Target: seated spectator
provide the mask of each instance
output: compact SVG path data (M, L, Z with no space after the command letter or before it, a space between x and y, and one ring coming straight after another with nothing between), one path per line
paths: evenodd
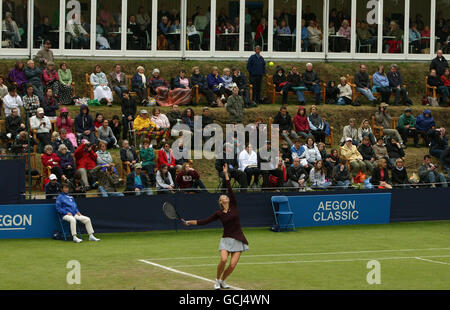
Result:
M356 105L356 104L352 102L352 90L351 86L347 83L347 79L345 77L341 77L340 79L340 83L337 87L339 91L337 96L338 98L336 103L339 105Z
M34 94L34 90L33 85L27 83L26 88L26 94L22 97L23 107L29 118L30 118L35 115L36 115L36 111L40 106L40 101L38 97Z
M385 72L384 73L384 68L383 64L378 66L378 71L373 74L373 86L372 91L375 92L379 92L381 95L381 101L388 104L390 99L391 93L391 89L389 86L389 80Z
M325 126L324 122L321 117L318 113L318 108L314 105L312 105L310 109L310 113L308 117L308 122L311 133L314 137L316 142L324 142L325 144Z
M228 175L232 178L236 180L239 184L242 190L242 192L246 192L248 185L247 180L247 176L244 172L239 169L239 164L235 154L233 152L233 148L231 144L225 143L222 158L217 158L215 162L215 167L218 173L221 180L222 190L225 188L225 177L223 172L223 168L225 164L227 164L228 170Z
M308 174L307 172L301 164L300 162L300 158L297 157L293 159L293 164L288 167L287 171L287 175L288 179L285 185L286 187L290 187L300 190L298 191L302 191L305 189L307 180L308 180Z
M157 172L156 177L156 186L157 192L158 194L175 193L175 185L173 181L171 173L169 173L167 164L162 164Z
M345 159L340 159L339 161L338 159L338 164L334 166L332 174L333 185L337 187L338 189L347 190L350 185L350 174Z
M59 215L64 220L70 223L70 228L73 241L77 243L82 242L82 239L77 237L76 226L76 221L80 221L81 223L85 224L87 232L89 236L89 241L101 241L93 235L94 231L91 222L90 218L85 216L80 213L78 209L75 201L73 197L68 195L69 191L69 184L65 182L61 186L61 194L57 197L56 204L56 208Z
M117 141L119 141L121 132L122 130L122 124L120 123L119 116L117 115L113 115L113 117L111 121L110 122L110 126Z
M36 67L34 61L30 59L27 63L27 67L24 70L25 77L24 82L28 81L29 84L33 85L34 91L34 92L38 97L41 103L42 101L43 103L43 91L42 74L42 70L38 67Z
M177 174L175 183L177 188L184 192L190 193L191 192L200 193L201 191L206 189L203 183L200 179L200 176L197 171L188 164L190 163L184 163L180 172Z
M42 166L43 168L47 168L53 174L57 176L58 180L64 180L66 179L60 166L60 160L61 160L57 155L57 154L53 152L53 147L50 145L46 145L44 148L44 152L41 156L41 160Z
M67 137L67 133L65 129L64 128L59 131L59 135L57 131L55 131L54 134L56 133L58 134L56 138L53 140L52 145L52 146L54 150L58 150L59 146L63 144L67 147L68 151L73 154L75 150L75 149L72 143Z
M377 112L375 112L375 119L378 126L382 126L383 128L383 134L392 137L396 137L398 141L399 141L403 148L406 148L401 137L399 133L396 129L391 128L391 122L392 118L388 112L387 111L388 104L385 103L381 103Z
M24 63L20 60L17 60L14 67L9 73L8 76L8 81L11 85L16 87L17 91L22 95L25 91L24 87L27 83L27 80L31 82L30 77L26 75ZM42 86L42 81L40 81L41 83L41 88ZM42 74L42 72L39 73Z
M427 83L429 85L437 88L437 92L441 94L442 95L441 99L441 103L444 107L448 105L448 100L447 100L450 95L449 92L449 87L445 85L444 84L444 79L443 79L436 74L436 71L437 70L433 69L430 71L430 75L428 75Z
M323 160L319 160L315 162L313 167L310 172L309 179L310 177L310 183L312 188L324 189L330 186L331 182L327 181L326 178L326 170L323 164Z
M303 74L303 80L306 87L309 91L312 91L315 95L315 104L319 106L321 99L321 90L320 81L318 76L316 72L313 71L313 66L311 63L307 63L306 66L306 70Z
M94 126L96 131L103 125L103 122L104 118L102 113L97 112L96 115L94 122Z
M44 93L44 98L48 89L51 88L56 99L58 97L59 87L59 78L57 70L55 68L54 62L50 61L47 65L47 68L44 69L42 79L43 77Z
M384 158L377 160L377 167L375 167L372 173L371 180L370 179L371 184L380 189L392 189L392 185L390 184L389 173L387 167L387 162Z
M134 167L134 171L131 172L127 177L126 183L126 187L125 191L128 192L135 192L133 193L137 196L142 195L153 195L153 191L152 190L149 186L149 184L147 176L140 170L142 170L142 166L140 163L136 163Z
M61 191L61 187L55 174L51 174L49 177L50 182L47 183L44 187L45 194L46 198L44 199L54 199L56 200Z
M337 104L339 92L341 91L339 89L336 85L335 81L332 80L327 83L326 90L326 104Z
M160 76L160 70L156 68L152 71L152 76L150 79L148 84L150 89L151 93L155 95L155 99L159 106L168 106L170 105L169 100L169 83Z
M99 143L99 148L96 152L97 156L97 165L102 166L103 166L114 163L111 155L109 151L107 151L107 143L104 141L100 140Z
M274 117L273 124L278 124L279 126L279 130L280 134L283 138L290 146L294 145L290 139L290 137L294 139L294 140L298 138L298 136L294 129L293 123L291 117L287 111L287 110L286 106L282 106L276 116Z
M77 137L77 141L80 141L84 139L88 140L91 144L95 144L97 139L95 135L95 130L94 121L92 117L89 113L89 106L84 104L80 106L80 112L75 118L75 132Z
M97 132L98 134L98 139L107 143L107 148L119 148L119 146L112 130L109 126L109 121L105 118L101 127L99 127Z
M234 86L232 92L232 94L228 97L226 107L226 109L229 114L229 119L231 123L236 124L241 124L243 120L244 114L245 113L244 108L245 105L243 97L239 95L239 88L238 86Z
M431 187L444 187L444 188L448 187L447 181L444 175L438 172L437 169L437 165L433 164L431 161L431 156L429 155L425 155L424 158L424 163L420 166L418 170L418 174L420 179L420 183L424 184L426 183L431 185Z
M194 131L194 116L195 116L194 112L191 108L187 108L183 111L182 118L182 122L187 125L190 129L193 134Z
M432 116L431 110L427 109L426 108L423 113L417 116L416 121L416 126L415 126L418 133L424 139L426 147L427 145L428 147L430 143L430 139L428 136L428 132L436 127L436 124L434 119Z
M307 27L308 35L308 42L311 47L313 47L315 52L320 52L322 48L322 42L323 34L318 23L314 20L309 20L309 26Z
M140 26L137 24L135 15L130 15L128 20L127 27L130 31L132 33L127 35L127 43L128 49L137 50L141 50L145 49L146 43L146 38L147 34L145 30L141 30Z
M450 94L450 70L449 68L445 68L444 70L444 74L441 77L441 79L445 87L446 85L447 89L449 92Z
M298 138L292 146L291 149L292 159L299 158L302 166L309 171L309 168L308 163L306 159L306 155L305 148L302 144L300 138Z
M192 48L189 49L193 50L200 50L200 36L198 31L197 30L195 25L193 25L193 21L192 18L188 18L187 21L187 26L186 30L188 37L190 47L192 43Z
M293 121L295 129L296 132L298 136L301 136L306 139L307 138L311 135L310 130L308 119L308 118L306 114L306 108L303 106L299 106L298 111L294 117Z
M364 136L368 136L372 145L376 143L376 140L371 128L370 123L368 119L364 119L361 123L360 127L358 129L358 142L361 143L363 139Z
M389 86L394 94L395 96L395 100L394 105L399 107L400 103L400 95L401 95L403 99L403 103L406 105L412 105L412 103L409 98L408 98L406 89L403 87L403 83L402 79L401 74L399 71L399 67L395 64L391 65L391 71L387 73L387 75L389 82Z
M449 148L448 143L448 139L446 135L445 136L446 132L445 128L440 128L436 129L431 129L428 134L431 140L429 150L431 155L439 159L441 163L443 171L446 172L450 167L446 165L448 164L447 163L444 159L444 152Z
M352 144L352 139L350 138L346 138L346 142L345 143L341 148L341 155L344 159L350 163L352 173L352 177L355 178L358 173L361 172L365 174L366 174L366 164L364 163L362 155L360 154L355 145Z
M357 148L362 157L365 164L368 172L372 173L373 170L376 164L376 156L373 148L372 148L370 140L368 136L364 136L361 144Z
M359 145L358 138L358 130L356 127L356 121L354 118L350 118L349 121L349 125L344 126L343 131L343 135L341 139L341 145L343 145L348 137L352 138L352 143L357 146Z
M324 161L324 166L326 167L327 171L327 175L331 180L333 173L332 175L334 167L339 164L339 155L337 149L331 149L330 152L330 154L326 154L325 158L321 153L322 160Z
M174 104L181 105L186 105L192 102L192 86L189 80L186 76L186 71L183 69L181 69L178 76L173 80L173 88L170 93L170 102L173 106Z
M294 92L297 96L298 101L300 105L305 105L304 91L307 90L301 74L297 70L297 66L292 66L290 71L287 75L286 80L286 84L281 88L280 94L283 95L283 102L282 100L283 105L287 104L288 95L289 91Z
M210 109L207 107L203 107L202 110L202 116L201 114L202 120L202 129L209 125L214 124L214 118L210 113Z
M367 71L366 65L362 64L360 66L360 71L355 74L354 79L356 86L356 90L359 92L369 100L373 107L374 106L376 105L376 98L374 97L370 88L370 80Z
M282 91L284 87L287 83L284 67L278 66L275 69L275 73L273 76L272 81L275 86L275 90L281 93L282 95ZM287 103L287 94L286 97L286 103L284 101L284 95L283 98L283 104L285 104Z
M255 151L252 150L252 146L248 143L247 143L244 150L240 153L238 158L239 164L239 169L246 174L247 179L247 183L252 187L256 187L260 173L260 169L258 167L257 155ZM253 183L251 182L253 177Z
M319 150L318 149L317 145L316 145L313 137L308 137L306 140L306 144L304 145L305 155L306 160L309 166L312 167L317 161L322 160L322 158Z
M417 54L420 53L421 49L422 49L421 44L421 35L417 27L417 25L416 23L412 23L410 28L409 31L409 44L413 49L413 53Z
M74 195L78 198L86 198L86 193L89 189L89 187L84 186L82 180L80 171L76 171L73 177L68 183L70 187L70 188L69 192Z
M172 176L172 180L176 180L176 163L173 150L171 148L169 143L165 141L162 148L158 151L158 155L157 168L160 169L161 165L165 164L166 166L167 164L168 169Z
M232 67L232 77L233 83L235 83L239 89L239 95L243 97L245 107L248 108L257 106L256 102L251 102L249 88L249 84L247 79L245 75L241 73L241 71L236 67Z
M263 183L262 187L264 188L271 187L269 177L272 176L276 181L276 187L281 188L284 182L283 179L283 171L282 167L278 163L278 159L272 158L271 153L271 142L269 139L266 143L267 152L266 150L267 157L260 154L262 152L258 152L257 156L259 168L261 174L263 179ZM268 168L270 167L270 169L264 169L263 164Z
M348 20L344 19L341 24L341 26L338 31L337 34L342 37L340 37L338 41L338 48L339 48L338 52L350 52L350 48L351 30Z
M44 115L44 111L43 108L38 108L35 116L31 117L30 122L30 127L32 130L36 130L36 136L39 141L40 141L41 145L47 145L51 144L51 136L50 132L51 128L51 124L49 118Z
M223 74L221 77L224 83L225 90L225 94L228 96L230 96L232 92L233 86L233 78L231 74L231 70L228 68L224 68L223 70Z
M211 72L207 77L207 81L209 89L215 94L217 98L216 101L217 106L223 106L226 101L225 95L226 91L225 84L223 80L220 76L218 72L218 68L214 66L214 68L213 66Z
M395 163L395 165L392 169L392 184L394 187L401 188L411 188L409 179L407 173L406 169L404 166L404 161L400 158L398 158Z
M72 155L65 144L60 144L57 149L56 155L58 156L60 160L59 164L62 170L63 175L65 175L67 179L72 179L75 173L75 163Z
M105 99L107 103L107 106L112 106L113 96L111 90L108 86L108 81L106 75L101 70L101 69L100 65L96 65L93 72L90 76L90 83L94 89L94 99L98 100L100 103L102 99Z
M67 42L72 44L72 49L89 49L89 34L80 22L77 21L77 14L73 14L71 19L67 21L66 26L66 33L69 33L66 37Z
M291 165L293 161L292 160L292 153L290 148L287 142L283 140L281 142L281 146L280 151L281 157L284 163L287 167Z
M153 133L156 128L156 124L152 122L148 116L148 114L147 110L142 109L144 110L141 110L139 115L137 116L133 122L133 128L138 136L142 139L147 138L152 139L152 144L156 145L156 140L154 139L154 135ZM138 143L141 144L141 142Z
M19 115L18 108L14 108L12 109L11 110L11 114L5 118L5 122L6 136L9 139L15 139L18 134L22 131L26 129L26 127L22 119Z
M72 119L69 115L69 111L66 107L62 107L60 110L60 115L57 117L56 122L56 126L59 131L61 136L61 131L64 129L65 132L67 137L70 141L73 147L77 147L77 140L72 128L74 123ZM73 153L73 150L70 151Z
M91 185L92 181L90 184L89 179L93 180L90 174L90 170L95 169L97 160L97 155L94 150L92 143L91 145L87 139L83 139L76 150L75 149L74 155L76 162L77 171L79 171L81 175L83 185L87 188Z
M133 75L131 83L132 87L132 91L136 92L137 94L138 99L141 104L145 106L149 106L149 103L147 93L147 88L150 80L149 79L145 74L145 70L143 66L138 66L136 70L137 72Z
M4 15L6 17L5 18L2 23L3 38L10 41L10 45L6 47L15 48L21 48L22 46L22 36L21 36L19 28L17 24L13 19L13 13L11 12L6 11Z
M388 153L387 148L385 145L382 137L379 137L377 140L376 145L375 143L372 147L373 149L377 160L382 158L386 158L384 159L388 160Z
M121 72L121 66L117 63L114 67L114 71L108 74L109 85L110 89L111 89L116 92L117 96L122 99L122 92L126 90L128 90L128 81L125 73Z
M8 93L3 99L4 114L5 116L6 117L10 115L13 108L16 108L18 112L19 117L20 115L20 109L23 105L23 103L20 96L19 97L17 93L17 89L15 86L11 86L9 87L8 88Z
M11 149L14 154L19 155L17 154L33 153L33 147L38 144L37 143L30 134L29 138L26 131L21 131L17 136L12 144Z
M92 170L92 174L96 175L98 186L98 191L102 197L120 197L125 195L122 193L118 192L118 188L120 184L121 184L123 180L119 178L119 177L115 171L114 163L109 163L103 166L98 166Z
M138 157L136 152L134 148L129 146L129 141L127 140L123 140L122 143L122 147L120 150L120 157L123 165L123 169L126 169L128 165L130 165L132 169L133 167L138 161Z
M395 21L391 21L387 32L386 35L392 37L394 37L394 39L390 39L386 41L385 48L385 53L402 53L401 49L403 38L404 33L403 31Z
M146 171L149 177L150 184L154 184L155 182L155 176L154 172L155 164L155 156L153 147L148 139L144 139L142 148L140 148L139 152L139 156L142 163L142 169Z
M170 125L171 128L175 126L177 123L181 123L182 121L182 114L179 110L179 106L176 104L175 103L172 107L172 110L167 113L166 115L169 121Z
M220 100L219 98L216 99L211 89L209 88L207 80L200 72L199 66L198 68L197 66L192 68L191 84L194 86L198 85L198 92L202 94L206 97L208 103L212 106L218 106L218 104Z
M406 145L408 137L413 137L415 147L418 147L418 139L419 141L418 133L415 127L416 125L416 118L411 114L412 110L408 107L409 108L406 108L403 114L399 117L398 125L397 129Z
M51 120L56 120L57 116L56 112L59 108L59 106L57 98L53 95L53 91L52 88L47 88L45 91L44 95L44 99L41 105L44 110L45 116L47 117Z
M161 141L162 142L164 143L170 136L170 123L166 115L161 113L159 108L153 108L152 111L152 116L150 120L156 125L155 129L153 133L157 142Z

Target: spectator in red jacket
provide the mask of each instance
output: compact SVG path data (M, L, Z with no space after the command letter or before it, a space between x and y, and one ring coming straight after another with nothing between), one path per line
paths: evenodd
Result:
M181 172L177 175L175 184L181 191L188 192L195 192L197 193L202 192L196 188L205 189L206 189L200 178L199 174L191 167L189 163L184 163Z
M96 167L97 155L93 149L93 145L90 144L88 140L84 139L82 141L74 153L77 169L80 172L82 180L84 186L88 187L90 185L89 178L93 179L88 172Z
M311 136L310 129L305 107L301 106L299 106L298 111L293 120L295 129L298 135L304 137L305 139L310 136Z
M166 164L168 167L169 171L171 174L173 180L177 179L176 178L176 163L173 150L170 148L170 144L166 142L160 150L159 149L158 155L157 168L159 169L162 164Z
M54 174L55 174L60 181L66 179L60 166L60 159L57 155L57 154L53 152L53 147L50 145L46 145L44 148L44 152L41 156L41 158L42 166L48 168L51 172L47 175Z

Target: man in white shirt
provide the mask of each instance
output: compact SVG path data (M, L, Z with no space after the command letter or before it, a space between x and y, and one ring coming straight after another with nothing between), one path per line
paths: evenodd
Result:
M258 167L258 161L256 152L253 151L251 145L247 143L245 148L239 155L239 170L243 171L246 174L248 183L249 185L252 184L250 187L256 187L260 173L260 169ZM253 175L253 185L251 182Z
M17 94L17 90L15 86L13 85L8 88L8 93L3 99L5 117L8 117L11 113L12 108L17 108L19 117L20 115L20 109L23 105L23 103L21 99Z
M36 112L36 115L30 118L30 126L32 130L36 130L36 136L43 146L51 144L51 136L50 132L51 128L51 124L49 118L44 115L44 111L43 108L38 108Z
M71 39L73 44L73 49L81 49L79 48L88 49L89 47L89 35L88 33L83 27L80 23L79 16L78 18L77 14L73 14L72 19L68 21L66 27L66 31L71 35L67 35L66 40L66 42L70 42Z

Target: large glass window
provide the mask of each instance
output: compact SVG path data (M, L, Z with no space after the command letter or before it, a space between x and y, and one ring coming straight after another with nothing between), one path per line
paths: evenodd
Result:
M274 6L274 21L273 51L288 51L292 52L295 51L296 32L297 12L297 8L296 3L292 5L291 1L275 1Z
M152 1L129 0L127 1L128 5L127 10L128 15L127 24L127 50L151 50L151 27L152 5Z
M7 1L3 2L2 27L2 48L27 48L27 33L28 29L27 6L27 0L22 0L20 1Z
M45 1L34 1L34 19L35 23L34 28L34 48L41 48L46 40L49 40L51 43L51 48L55 49L59 48L59 8L60 10L59 0L49 0Z
M239 51L239 14L240 10L239 1L231 0L226 0L224 1L217 1L216 14L216 50L225 51Z
M158 1L158 10L157 14L158 18L157 43L157 50L180 50L180 38L181 34L180 13L181 4L180 0L173 1ZM205 14L204 19L206 20L207 16Z
M66 18L65 41L65 49L90 49L90 18L91 20L90 12L91 4L90 0L66 0Z
M409 53L414 54L430 54L430 17L431 5L430 1L414 0L410 0L409 32Z
M329 28L329 52L343 52L347 53L350 52L351 34L351 0L345 0L339 1L333 0L335 1L330 1L330 12L328 30Z
M435 47L436 51L441 49L446 54L450 53L450 1L446 0L436 0L436 26L435 31L436 43Z
M378 1L368 0L362 1L357 1L356 30L356 53L377 53L378 49Z
M268 0L264 0L262 1L246 1L245 14L245 43L244 43L246 51L253 51L256 45L261 46L263 51L267 51L268 49Z
M210 30L211 27L210 22L210 1L199 1L189 0L187 8L187 16L186 20L187 24L186 34L187 38L187 45L186 50L203 50L205 51L210 50L210 37L211 39ZM224 2L223 6L218 0L217 5L227 7ZM216 44L216 50L217 48L217 42Z
M317 0L303 0L302 3L302 24L304 23L306 28L306 32L302 32L302 50L312 52L323 52L323 33L324 26L323 5L323 1Z
M100 50L121 50L121 37L122 31L121 26L121 22L122 0L97 0L97 10L96 33L96 48Z
M404 13L405 9L405 0L384 0L383 9L383 53L403 53L404 39L404 23L405 17Z

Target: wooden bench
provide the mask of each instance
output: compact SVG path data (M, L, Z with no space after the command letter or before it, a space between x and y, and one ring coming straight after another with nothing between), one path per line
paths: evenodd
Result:
M375 115L372 115L371 118L371 125L372 131L375 137L378 138L383 136L383 126L381 126L377 125L377 123L375 119ZM398 123L399 117L392 117L390 124L391 128L391 129L395 129L398 127Z
M86 93L86 97L90 98L91 100L94 99L94 90L93 86L90 82L90 74L86 73L85 75ZM132 85L131 81L133 76L131 75L126 75L127 80L128 84L128 89L130 96L137 97L137 93L133 91L132 90ZM150 91L148 87L147 89L147 94L148 98L150 95ZM111 91L117 96L117 95L113 89L111 87ZM119 100L121 99L120 97Z
M199 91L199 89L198 85L194 85L192 88L193 92L193 97L195 104L198 104L200 100L200 96L206 97ZM249 93L250 101L252 101L253 97L253 85L251 84L249 84Z
M271 97L271 103L274 104L276 103L276 99L279 94L280 96L280 92L276 91L276 86L273 82L273 76L267 74L266 77L266 95L267 97ZM326 84L324 83L319 83L321 88L321 94L324 104L326 101ZM305 96L306 95L310 95L315 97L315 94L311 91L304 91ZM288 95L289 97L289 94L295 95L295 93L290 91Z
M426 92L425 92L427 97L431 97L437 99L442 96L438 91L438 88L435 86L430 86L428 83L428 76L426 76L425 79L425 84Z
M347 77L347 83L349 83L352 88L352 100L354 103L356 99L363 94L356 90L356 85L354 81L354 76L347 74L346 79ZM372 91L373 87L373 76L371 75L369 75L370 83L370 87L368 88ZM374 97L379 98L381 97L381 93L377 92L373 92L372 93ZM405 83L401 86L404 88L408 87L407 86ZM391 93L391 97L394 96L395 98L395 95L392 91ZM403 102L403 98L401 95L401 99Z

